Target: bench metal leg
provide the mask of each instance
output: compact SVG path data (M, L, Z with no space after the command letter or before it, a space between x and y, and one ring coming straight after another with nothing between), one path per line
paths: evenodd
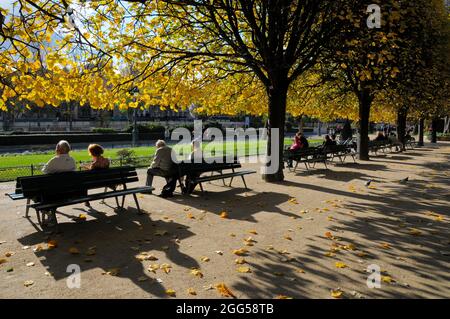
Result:
M31 201L32 200L28 198L27 200L26 207L25 217L28 218L29 218L29 210Z
M228 186L231 187L233 180L234 177L231 177L230 182Z
M245 179L243 175L241 177L245 187L245 189L248 189L248 187L247 187Z
M133 193L133 197L138 211L138 214L142 214L139 204L137 197L135 193Z
M117 208L120 208L118 197L117 196L115 197Z
M204 191L202 184L203 183L199 183L199 184L202 194Z

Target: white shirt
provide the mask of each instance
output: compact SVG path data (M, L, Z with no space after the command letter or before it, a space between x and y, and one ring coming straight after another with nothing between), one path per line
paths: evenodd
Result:
M48 174L62 172L71 171L75 171L76 167L75 160L67 154L60 154L62 155L57 155L48 161L44 166L42 170L43 173Z

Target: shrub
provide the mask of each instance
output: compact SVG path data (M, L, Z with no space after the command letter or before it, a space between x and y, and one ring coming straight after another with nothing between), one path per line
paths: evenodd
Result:
M112 128L104 128L99 127L95 128L92 128L91 132L92 131L94 133L117 133L115 132L117 131Z
M159 133L163 134L165 131L165 127L161 125L155 125L149 124L147 125L137 124L137 128L139 133ZM126 130L125 128L125 132L132 133L134 126L135 125L130 125Z
M116 156L119 157L123 165L124 164L130 164L130 165L134 164L134 161L135 153L133 150L129 149L122 149L116 152Z

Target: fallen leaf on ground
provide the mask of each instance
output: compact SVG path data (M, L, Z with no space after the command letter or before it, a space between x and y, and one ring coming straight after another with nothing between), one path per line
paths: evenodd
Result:
M210 260L210 258L209 258L205 256L206 257L201 257L201 261L205 262L209 262Z
M389 243L384 243L380 245L381 247L386 249L390 249L391 247Z
M352 250L352 251L356 249L355 245L353 244L349 244L342 247L342 248L346 250Z
M49 249L53 249L57 247L58 247L58 242L55 240L49 240L47 243L47 248Z
M107 269L106 272L102 273L103 274L114 276L117 276L120 272L120 268L110 268L112 269Z
M224 211L220 213L220 218L226 219L227 217L228 219L228 213Z
M231 237L235 237L237 236L233 233L230 233L229 236Z
M214 252L219 255L223 255L223 251L218 250L216 251Z
M390 283L394 282L395 281L391 278L393 277L387 276L382 276L381 279L383 282Z
M143 282L148 280L148 277L144 276L140 276L137 280L140 282Z
M78 249L79 248L74 247L70 247L69 249L69 253L75 255L80 253Z
M168 296L172 297L176 297L176 292L172 289L168 289L165 291Z
M5 255L6 257L10 257L14 255L16 253L11 251L10 252L6 252Z
M243 258L237 258L236 260L235 258L235 263L238 264L245 264L246 262L247 261Z
M277 299L294 299L291 297L289 297L285 295L278 295L274 298Z
M34 282L33 280L28 280L24 282L24 286L27 287L31 286L35 283Z
M170 273L172 266L168 264L163 264L160 266L160 270L161 268L166 274Z
M85 214L79 214L78 219L84 221L88 218L87 217Z
M346 268L347 266L345 263L341 262L336 262L335 265L337 268Z
M23 245L22 250L26 250L30 248L30 246L24 246Z
M337 299L342 298L343 294L343 292L339 289L335 290L331 290L330 293L333 298Z
M8 260L4 258L0 258L0 264L6 263L7 261Z
M27 267L31 267L35 265L35 263L34 262L30 262L26 264Z
M409 235L410 234L414 236L418 236L422 235L422 232L419 230L415 228L411 228L409 231Z
M229 297L236 298L236 297L228 287L223 283L220 283L216 285L216 287L217 291L224 297Z
M284 239L292 241L293 240L292 237L291 237L287 235L283 237L285 238Z
M153 264L151 265L146 269L151 272L156 273L156 270L160 269L160 265L158 264Z
M325 235L326 238L332 239L333 237L332 233L330 232L326 232Z
M250 273L252 272L250 268L245 266L241 266L243 267L238 267L237 270L238 272L243 273Z
M240 249L233 250L233 254L240 256L245 255L248 253L248 250L244 248L240 248Z
M187 212L187 218L190 219L195 219L195 216L193 214L189 212L188 214Z
M249 233L252 234L257 235L258 234L256 230L249 230Z
M203 273L198 269L195 268L191 270L190 273L195 276L201 278L203 277Z
M290 198L288 201L292 204L298 204L298 202L296 198Z
M187 291L188 294L193 295L197 295L196 290L195 292L194 288L188 288Z
M303 269L297 268L295 271L299 273L300 273L304 274L305 272Z

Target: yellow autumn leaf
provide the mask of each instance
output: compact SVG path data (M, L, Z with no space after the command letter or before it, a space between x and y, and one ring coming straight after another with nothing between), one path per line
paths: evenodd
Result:
M166 274L170 273L172 266L168 264L163 264L160 266L160 270L161 268Z
M326 238L332 239L333 237L332 233L330 232L326 232L325 235Z
M220 213L220 218L226 219L227 217L228 219L228 213L224 211Z
M341 262L336 262L335 265L337 268L346 268L347 266L345 263Z
M58 246L58 242L55 240L49 240L47 243L47 249L53 249L57 247Z
M27 287L31 286L35 283L34 282L33 280L28 280L24 282L24 286Z
M419 230L415 228L410 228L409 233L410 234L414 236L418 236L422 235L422 232Z
M149 272L150 271L151 272L156 273L156 270L160 269L160 265L158 264L153 264L151 265L147 268Z
M239 258L235 259L235 263L238 264L245 264L246 262L246 260L245 259L241 257L242 258Z
M7 261L8 260L4 258L0 258L0 264L6 263Z
M389 243L384 243L380 245L381 247L386 249L390 249L391 247Z
M188 288L187 291L188 294L191 295L197 295L196 290L195 292L194 288Z
M195 219L195 217L192 213L188 212L190 213L187 213L187 218L191 219Z
M201 257L201 261L205 262L209 262L210 260L210 258L205 256L203 257Z
M342 298L343 294L344 293L340 290L331 290L330 293L333 298L337 299Z
M256 230L249 230L249 233L255 235L257 235L258 234Z
M81 220L86 220L87 218L88 217L84 214L79 214L78 219Z
M112 275L110 276L115 276L119 275L120 271L120 268L113 268L109 269L105 272L102 274Z
M240 266L242 267L238 267L237 270L238 272L243 273L250 273L252 272L250 268L245 266Z
M296 198L291 198L287 201L290 202L292 204L298 204L298 202Z
M392 283L394 280L389 276L381 276L381 280L384 282L388 283Z
M191 270L190 273L195 276L198 277L202 278L203 277L203 273L198 269L195 268Z
M240 256L245 255L248 253L248 250L244 248L240 248L240 249L233 250L233 254Z
M331 252L328 252L324 254L326 255L324 256L331 257L337 256L335 254Z
M171 289L167 289L165 292L168 296L172 297L176 297L176 294L175 290Z
M224 297L229 297L236 298L236 297L228 287L223 283L220 283L216 285L216 290Z

